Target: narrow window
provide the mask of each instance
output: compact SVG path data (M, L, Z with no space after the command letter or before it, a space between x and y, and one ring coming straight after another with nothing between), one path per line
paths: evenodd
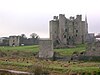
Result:
M15 40L12 41L15 42Z
M71 23L74 25L74 22Z
M67 41L69 41L69 39L67 37Z
M71 39L71 37L69 35L69 39Z
M76 30L76 33L78 33L78 30Z
M57 42L55 43L60 44L58 40L55 41Z
M65 32L67 32L67 29L65 29Z
M66 38L66 35L64 35L64 38Z

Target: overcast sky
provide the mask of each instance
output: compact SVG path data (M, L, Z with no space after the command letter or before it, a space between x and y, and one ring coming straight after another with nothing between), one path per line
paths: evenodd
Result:
M65 14L68 19L71 16L76 16L78 14L82 14L84 20L86 14L89 26L89 32L99 33L100 31L100 0L0 0L0 37L4 36L15 35L26 34L26 36L28 36L32 33L37 33L41 38L48 37L49 37L49 22L53 17L53 16L61 14Z

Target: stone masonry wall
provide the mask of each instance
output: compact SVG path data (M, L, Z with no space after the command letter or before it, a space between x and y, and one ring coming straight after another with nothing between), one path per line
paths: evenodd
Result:
M40 49L39 54L39 58L52 58L53 56L53 45L52 40L48 39L40 39L39 42L39 47Z

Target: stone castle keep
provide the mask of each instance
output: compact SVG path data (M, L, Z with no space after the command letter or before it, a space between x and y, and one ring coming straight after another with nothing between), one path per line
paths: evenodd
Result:
M88 34L88 29L87 18L85 18L85 21L82 21L82 15L77 15L76 18L72 17L72 15L69 19L67 18L66 18L64 14L59 14L59 18L58 16L54 16L53 18L54 19L49 22L50 26L50 39L52 39L54 45L54 49L55 48L60 46L61 47L72 45L85 43L87 34Z
M39 57L44 58L48 58L53 57L53 48L60 48L69 47L73 47L73 45L79 44L83 44L87 41L86 40L88 33L88 29L87 18L85 18L85 21L82 21L82 15L77 15L76 18L72 17L69 18L69 19L64 16L66 15L62 14L59 14L59 18L58 16L54 16L53 21L52 19L49 23L50 28L49 26L50 30L50 37L47 41L47 39L43 40L40 39L40 44L39 42L40 50Z

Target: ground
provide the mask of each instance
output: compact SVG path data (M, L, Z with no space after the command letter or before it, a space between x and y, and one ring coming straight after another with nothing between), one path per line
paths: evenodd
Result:
M44 71L47 71L54 74L54 73L58 74L57 73L62 75L70 72L100 72L100 62L91 62L87 61L89 62L79 61L75 62L65 61L60 61L58 60L54 61L48 60L44 60L38 59L36 54L38 54L39 49L38 45L33 45L35 46L28 46L12 47L5 47L1 46L0 49L0 69L4 69L15 70L22 71L33 72L35 68L33 67L37 66L41 67ZM53 50L63 56L69 56L73 54L75 52L81 52L86 50L85 47L85 45L77 45L76 48L71 48L67 49L69 48L61 49L55 49Z

